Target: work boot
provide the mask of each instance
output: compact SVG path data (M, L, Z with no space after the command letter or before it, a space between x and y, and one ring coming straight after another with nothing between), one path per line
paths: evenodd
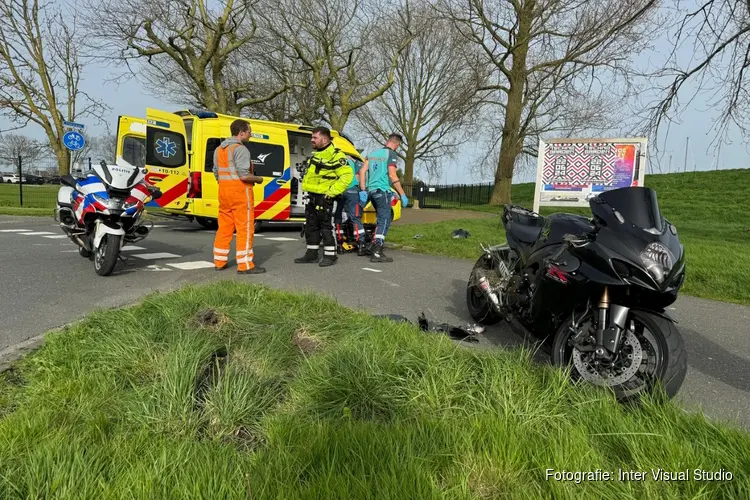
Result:
M374 244L372 250L372 255L370 261L373 262L380 262L384 263L393 262L392 258L386 256L383 252L383 244Z
M319 264L320 267L326 267L334 265L337 261L338 257L334 255L335 256L329 256L325 255Z
M358 240L357 243L357 255L360 256L365 256L366 254L366 250L364 242L362 240Z
M301 257L294 260L295 263L316 263L319 258L319 251L316 249L307 249L306 253Z
M339 240L338 242L337 240L337 254L341 255L345 253L343 246L343 241Z

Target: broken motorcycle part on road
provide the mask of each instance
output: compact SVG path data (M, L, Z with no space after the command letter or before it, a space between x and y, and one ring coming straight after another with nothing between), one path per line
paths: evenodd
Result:
M475 324L471 324L464 327L458 327L445 323L431 324L423 312L418 319L418 325L421 330L427 332L440 332L445 333L453 339L468 342L479 342L477 335L484 333L484 328ZM389 315L376 315L372 317L383 319L389 319L390 321L412 323L407 318L401 315L391 314Z

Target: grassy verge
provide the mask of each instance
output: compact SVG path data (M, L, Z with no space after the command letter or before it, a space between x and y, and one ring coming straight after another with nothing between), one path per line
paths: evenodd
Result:
M52 208L36 208L16 207L0 206L0 215L22 216L45 217L53 217L54 213Z
M750 434L685 413L673 404L626 409L592 388L572 388L560 371L532 365L528 352L464 349L443 336L431 336L411 326L380 320L342 308L332 301L311 295L292 295L232 281L147 298L138 307L99 313L47 340L43 348L23 360L18 369L0 376L0 497L111 498L553 498L685 498L700 494L708 498L746 498L750 491ZM580 484L547 480L546 469L581 471L641 470L650 473L645 481L586 481ZM690 471L690 480L666 482L651 479L650 470ZM695 469L731 471L733 481L695 481Z
M646 184L656 190L662 213L675 224L686 251L688 266L683 293L705 298L750 305L750 223L746 217L750 206L745 188L750 184L750 169L646 176ZM505 240L504 231L497 218L472 220L461 220L432 224L394 226L389 230L388 241L412 247L413 251L459 258L476 258L481 250L480 245L501 243ZM513 202L532 208L533 185L522 184L513 187ZM544 215L561 210L590 215L589 209L560 209L553 207L543 207L540 212ZM456 228L463 228L471 232L471 238L452 240L450 234ZM479 206L463 208L495 213L502 211L500 207ZM412 239L415 234L425 235L420 239Z

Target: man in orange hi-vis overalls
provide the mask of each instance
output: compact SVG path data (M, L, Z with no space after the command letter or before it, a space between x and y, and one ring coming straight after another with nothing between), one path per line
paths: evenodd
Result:
M213 171L218 183L219 213L218 222L219 226L215 238L213 252L215 270L225 270L228 266L228 258L233 235L236 230L236 252L237 272L241 274L257 274L264 273L265 269L254 265L253 237L254 233L254 207L253 184L262 182L262 178L253 174L251 155L245 144L251 136L251 127L246 121L238 119L231 123L230 129L232 136L224 141L215 149Z

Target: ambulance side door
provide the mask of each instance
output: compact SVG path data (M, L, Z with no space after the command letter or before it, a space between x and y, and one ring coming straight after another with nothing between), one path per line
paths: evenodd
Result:
M292 175L289 163L288 141L285 130L260 130L256 132L254 127L253 133L247 146L250 152L255 175L263 177L264 181L254 187L255 218L262 220L287 220L290 216L291 192L291 183Z

